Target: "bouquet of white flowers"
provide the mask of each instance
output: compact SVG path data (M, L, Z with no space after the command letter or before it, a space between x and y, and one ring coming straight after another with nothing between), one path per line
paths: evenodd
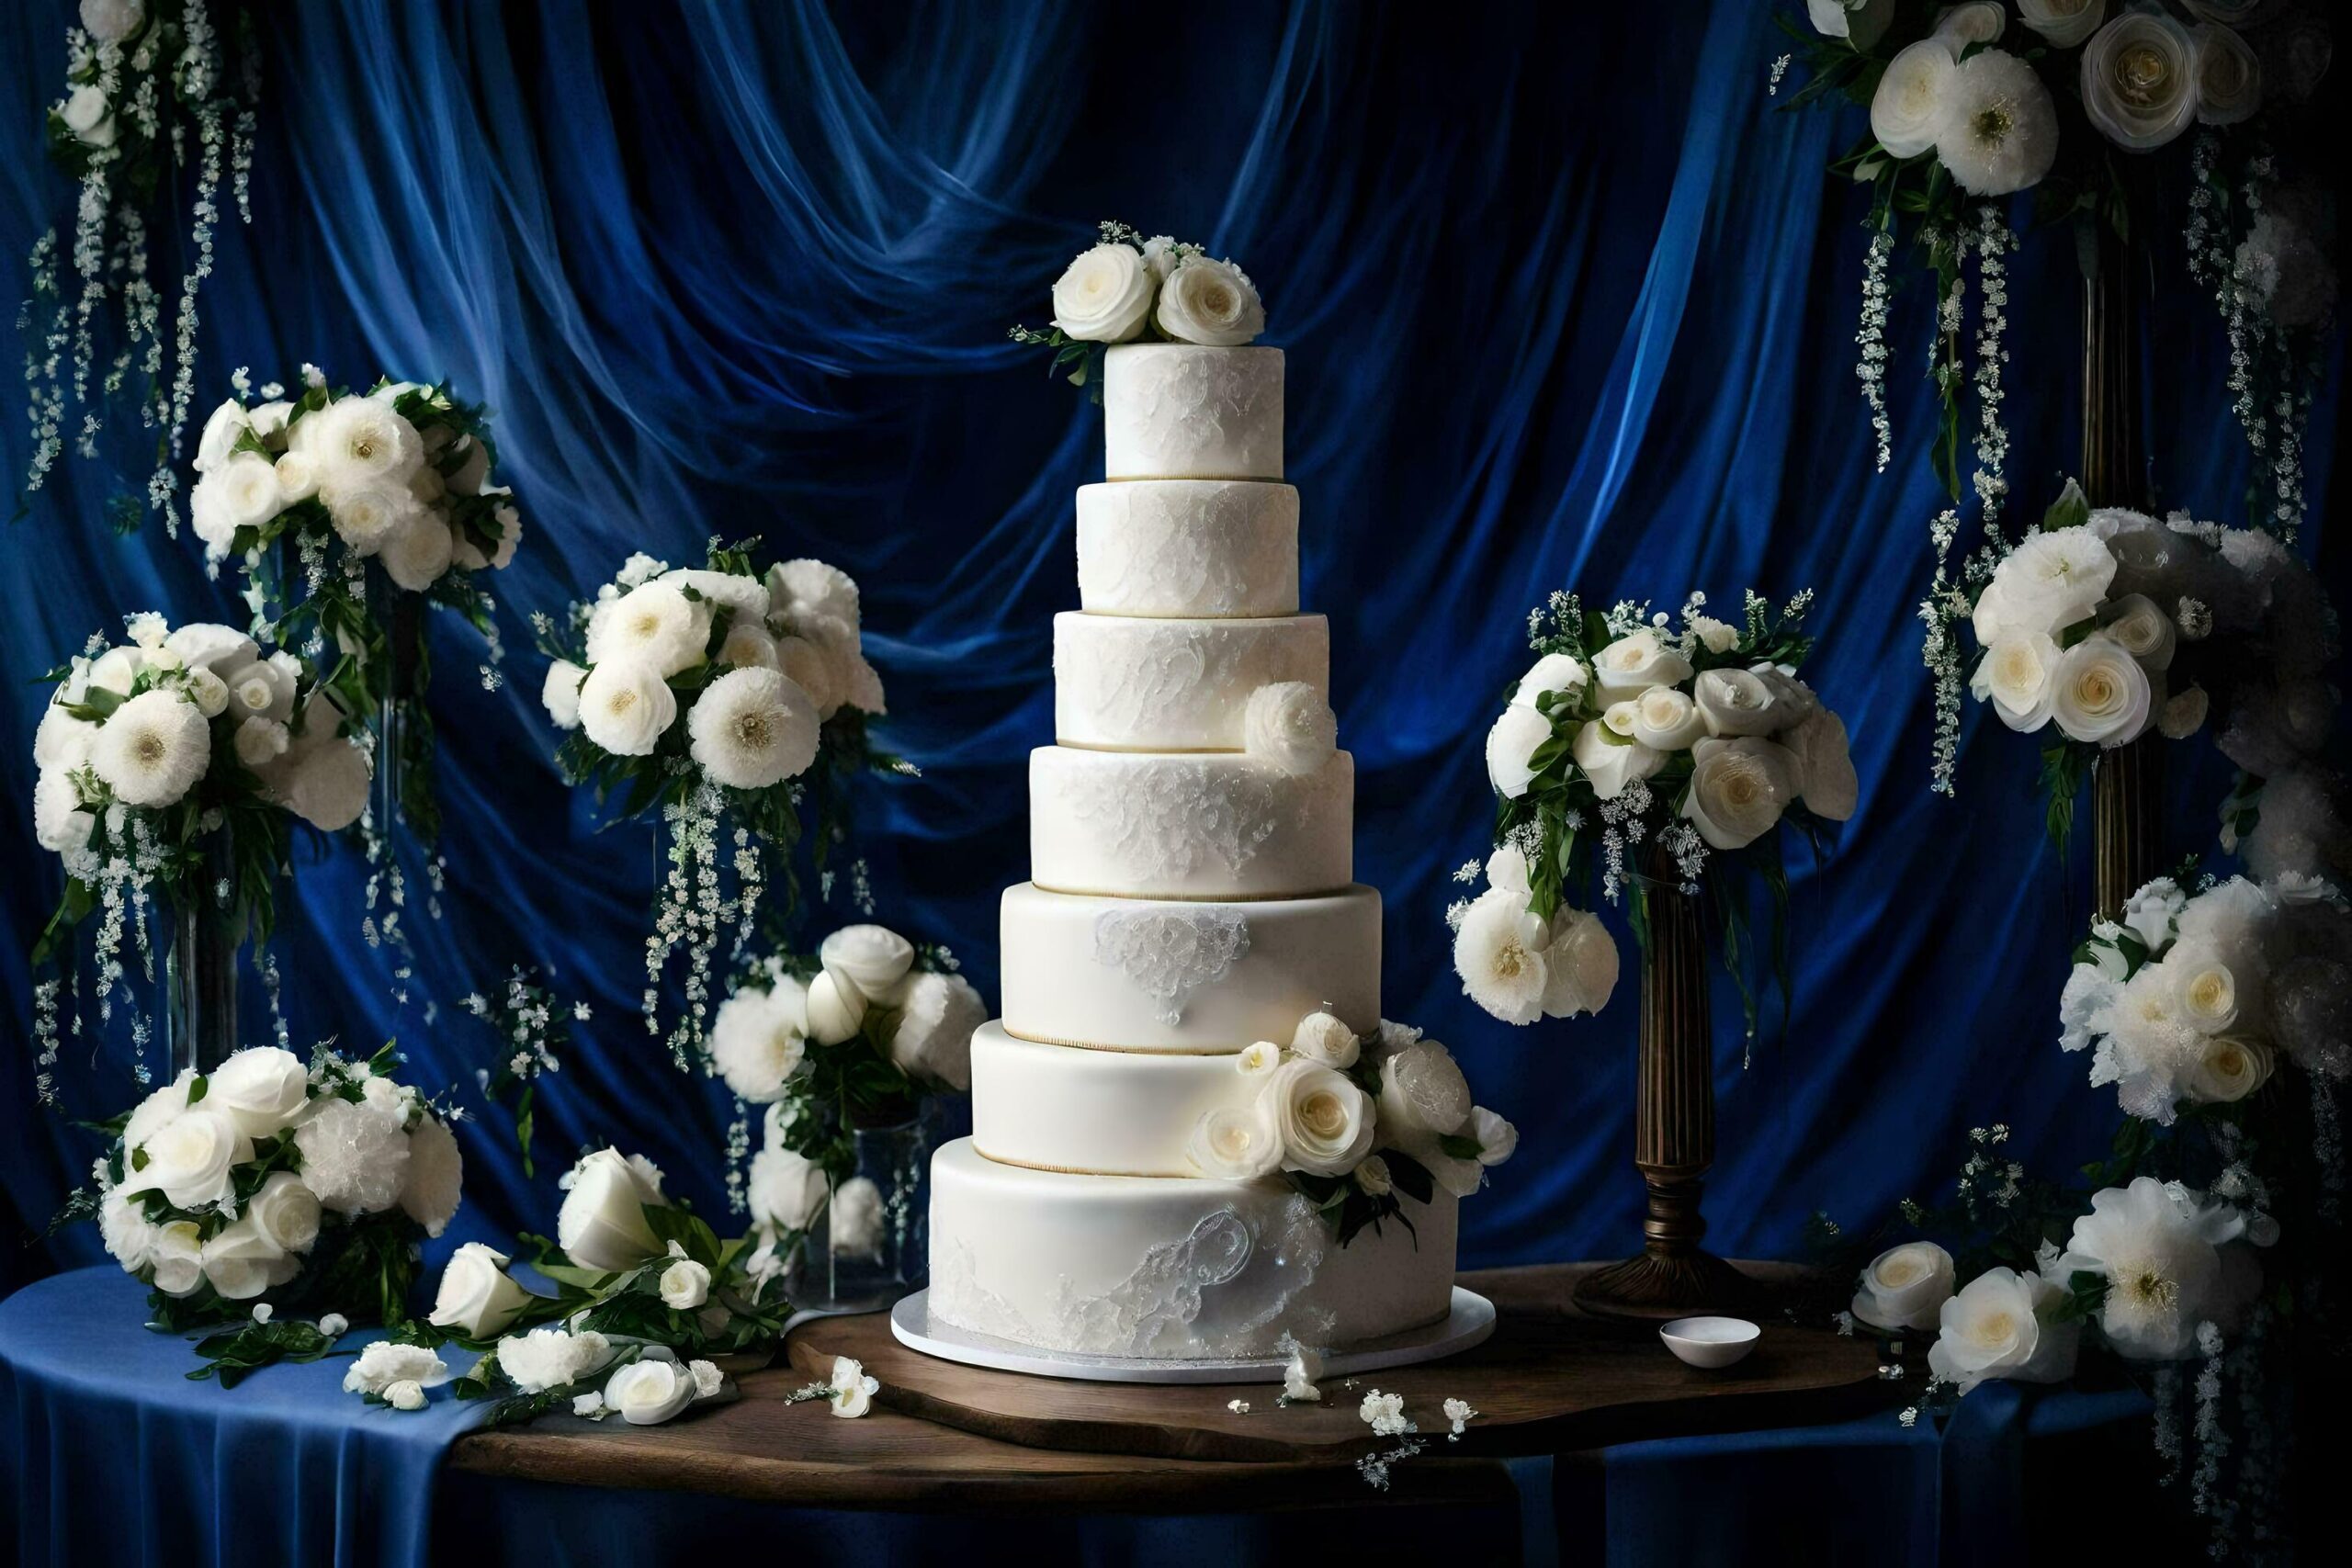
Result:
M67 1215L97 1219L108 1253L150 1289L155 1325L171 1329L248 1314L267 1322L257 1303L316 1303L347 1318L403 1323L420 1241L440 1235L459 1204L463 1159L444 1114L415 1090L393 1080L394 1053L389 1044L367 1061L349 1061L322 1045L308 1061L279 1046L253 1047L234 1053L209 1073L185 1071L119 1121L115 1140L96 1168L96 1188L76 1194Z
M1251 343L1265 328L1265 311L1252 281L1231 260L1216 260L1200 246L1164 235L1148 237L1124 221L1107 220L1099 225L1100 241L1074 259L1053 288L1053 319L1049 329L1011 328L1012 342L1052 348L1051 368L1100 400L1103 354L1114 344L1148 339L1229 348Z
M446 388L382 380L365 395L332 389L317 367L305 365L297 394L270 382L252 404L244 371L232 378L236 393L208 419L193 465L198 478L189 499L193 525L214 563L234 557L243 562L258 627L274 641L322 657L330 646L342 655L329 680L347 712L372 715L422 697L430 678L421 607L429 603L456 610L490 640L490 659L499 658L492 600L477 578L511 563L521 536L521 521L509 490L492 481L494 454L484 409L454 400ZM393 790L386 798L430 843L439 826L430 780L433 729L421 708L404 714L379 762ZM374 821L377 836L390 835L392 822Z
M2090 1082L2117 1085L2121 1109L2132 1116L2168 1126L2184 1105L2233 1105L2262 1089L2282 1060L2335 1084L2352 1075L2352 910L2334 886L2290 873L2265 884L2235 876L2190 894L2171 878L2159 878L2137 891L2116 921L2098 920L2080 949L2060 1002L2063 1048L2093 1049Z
M544 614L534 617L550 662L542 694L548 713L566 736L557 756L567 775L632 818L658 807L672 832L668 874L647 952L646 1021L658 1035L660 987L673 950L687 949L686 1007L667 1038L681 1066L706 1047L713 959L724 928L752 933L768 877L760 845L784 856L786 915L797 885L791 856L804 836L803 807L813 807L811 852L818 873L846 827L846 782L869 767L909 771L871 746L865 723L886 710L881 681L863 652L858 587L840 570L811 558L781 562L761 571L750 539L734 547L713 543L707 566L675 569L639 553L591 600L573 604L561 626ZM730 844L721 829L726 817L736 819ZM733 893L721 897L722 879L732 873Z
M1779 615L1751 592L1740 626L1706 616L1702 594L1685 604L1680 631L1645 604L1622 603L1605 615L1585 612L1575 595L1562 592L1531 617L1531 643L1540 658L1510 689L1486 743L1488 777L1500 803L1484 894L1448 911L1464 990L1492 1016L1515 1024L1599 1010L1611 994L1620 969L1613 942L1598 919L1568 903L1597 876L1607 901L1632 892L1637 920L1651 881L1696 894L1711 852L1758 858L1777 890L1783 820L1817 838L1820 823L1850 818L1859 789L1844 725L1794 673L1812 645L1800 630L1809 594L1799 594ZM1456 880L1475 884L1482 867L1469 862ZM1719 898L1726 921L1739 919L1737 904ZM1647 870L1627 863L1646 855Z

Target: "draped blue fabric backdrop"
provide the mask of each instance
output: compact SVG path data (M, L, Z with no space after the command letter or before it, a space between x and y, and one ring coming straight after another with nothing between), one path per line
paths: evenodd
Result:
M2026 1156L2069 1168L2113 1112L2054 1044L2053 1008L2087 881L2042 842L2033 745L1970 716L1957 805L1927 793L1929 697L1913 612L1929 572L1926 289L1906 286L1894 310L1894 465L1875 478L1852 370L1862 209L1820 172L1856 118L1773 112L1765 75L1782 43L1761 4L1481 8L1478 25L1408 6L1040 6L436 5L349 1L266 8L267 73L250 229L228 222L203 302L201 404L314 359L340 381L437 377L486 401L529 528L516 567L497 581L512 679L492 694L469 678L479 645L451 624L435 629L448 875L443 918L409 917L419 961L402 1005L392 955L360 940L362 871L347 846L306 842L279 943L296 1038L401 1039L417 1081L463 1085L493 1044L452 1002L529 962L597 1012L540 1100L538 1141L553 1164L590 1139L644 1149L706 1206L718 1206L725 1105L709 1084L676 1074L635 1014L652 859L641 827L610 830L557 779L525 619L595 586L634 548L685 561L714 531L837 561L864 585L869 643L889 685L888 739L924 772L868 788L859 836L888 923L953 945L992 992L998 890L1024 877L1024 754L1050 738L1049 615L1075 604L1070 491L1101 472L1100 415L1002 334L1045 317L1047 285L1102 216L1202 240L1259 279L1289 364L1290 475L1303 493L1306 602L1331 616L1340 733L1359 762L1358 874L1386 894L1386 1010L1453 1043L1484 1099L1519 1121L1521 1153L1464 1215L1466 1264L1616 1254L1634 1245L1632 985L1600 1020L1511 1031L1465 1002L1448 964L1449 872L1482 851L1491 809L1479 746L1499 687L1525 663L1524 613L1559 585L1595 602L1816 588L1815 683L1853 730L1862 803L1832 863L1796 876L1793 1020L1747 1058L1729 987L1717 993L1722 1150L1707 1201L1715 1243L1735 1254L1792 1253L1811 1210L1864 1222L1952 1168L1969 1125L2006 1119ZM28 827L38 673L128 611L235 619L189 540L108 533L102 505L147 472L138 440L118 434L107 468L71 460L0 535L0 968L8 997L0 1181L11 1234L38 1226L90 1164L95 1137L32 1106L26 951L58 887ZM2162 504L2243 522L2243 443L2228 421L2220 325L2183 280L2177 222L2156 227L2148 430ZM2009 415L2018 512L2037 512L2075 454L2075 256L2064 231L2036 236L2015 267ZM71 5L44 0L0 15L0 265L71 209L71 189L34 153ZM525 1182L497 1117L464 1129L469 1229L548 1228L553 1181ZM72 1051L63 1083L74 1113L110 1112L135 1094L120 1043ZM2176 768L2179 849L2207 844L2224 775ZM88 1229L0 1255L0 1287L98 1250ZM2330 479L2334 401L2323 399L2312 453L2314 496ZM0 468L24 473L24 421L0 425Z

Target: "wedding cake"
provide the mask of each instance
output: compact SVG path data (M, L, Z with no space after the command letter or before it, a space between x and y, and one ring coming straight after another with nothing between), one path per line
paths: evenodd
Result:
M1056 739L1033 753L1029 773L1032 880L1001 899L1001 1016L973 1037L973 1135L939 1149L932 1165L930 1316L937 1323L1057 1352L1154 1359L1231 1358L1360 1343L1443 1319L1451 1307L1458 1194L1479 1184L1480 1127L1508 1128L1475 1108L1445 1048L1380 1019L1381 897L1352 880L1353 761L1332 744L1328 621L1298 611L1298 492L1283 481L1283 354L1276 348L1155 342L1112 345L1101 360L1108 480L1080 487L1076 508L1080 609L1055 618Z

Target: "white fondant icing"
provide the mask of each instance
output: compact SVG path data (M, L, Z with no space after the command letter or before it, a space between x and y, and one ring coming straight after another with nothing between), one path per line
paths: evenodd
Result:
M1049 746L1033 750L1030 780L1033 880L1042 888L1125 897L1222 899L1280 897L1339 891L1351 881L1352 760L1346 751L1336 751L1319 769L1302 775L1282 774L1241 753L1167 754L1099 751Z
M1295 614L1299 608L1298 493L1289 485L1245 480L1135 480L1082 485L1077 492L1077 547L1081 606L1091 613L1143 616L1267 616Z
M1057 894L1023 883L1005 891L1001 910L1001 993L1004 1027L1023 1039L1133 1051L1221 1053L1266 1038L1286 1043L1306 1013L1331 1011L1362 1035L1373 1032L1380 1018L1381 903L1376 891L1359 886L1325 897L1236 903L1167 901Z
M992 1021L975 1032L972 1040L971 1083L974 1146L992 1160L1051 1170L1166 1177L1198 1176L1184 1148L1202 1114L1217 1108L1248 1105L1265 1082L1262 1077L1246 1077L1238 1069L1239 1056L1119 1052L1021 1041Z
M1442 1318L1450 1305L1456 1233L1456 1201L1441 1191L1430 1204L1406 1203L1413 1231L1393 1222L1340 1247L1310 1202L1278 1178L1247 1183L1039 1171L988 1160L966 1139L944 1145L933 1161L931 1312L947 1324L1023 1344L1092 1354L1169 1357L1268 1354L1285 1335L1309 1346L1337 1346L1384 1336Z
M1282 350L1257 346L1226 348L1157 343L1116 345L1106 352L1103 381L1107 478L1113 480L1141 479L1245 479L1280 480L1283 473L1283 359Z
M1055 620L1056 735L1062 744L1145 750L1241 750L1243 721L1251 692L1269 682L1302 682L1329 694L1329 627L1321 615L1257 619L1156 619L1062 612Z

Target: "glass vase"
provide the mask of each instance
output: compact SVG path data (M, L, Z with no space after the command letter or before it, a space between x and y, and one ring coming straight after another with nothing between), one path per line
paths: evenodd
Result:
M854 1166L849 1174L829 1184L828 1201L808 1233L791 1300L797 1310L846 1314L884 1309L922 1283L927 1266L927 1179L933 1135L928 1106L910 1119L888 1125L854 1129Z
M238 964L245 931L244 914L235 897L234 870L229 831L223 827L204 839L202 872L171 905L175 925L165 963L165 1043L171 1072L209 1072L238 1048Z

